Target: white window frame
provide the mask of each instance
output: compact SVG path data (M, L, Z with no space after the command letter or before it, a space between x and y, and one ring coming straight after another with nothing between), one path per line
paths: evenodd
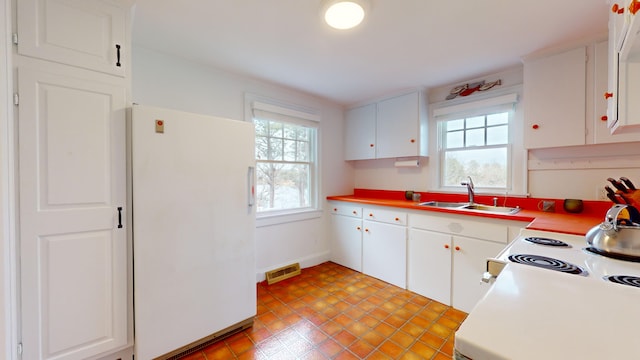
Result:
M443 162L444 161L442 121L451 120L493 113L505 109L511 109L509 121L509 143L507 151L508 160L507 189L485 188L478 187L475 189L486 194L503 195L526 195L527 153L522 144L522 105L519 99L521 92L521 86L514 86L495 93L471 100L465 99L435 103L431 104L433 135L431 139L433 148L438 155L433 163L435 168L431 176L431 190L445 192L466 192L466 188L462 187L444 186L442 180Z
M293 221L304 220L321 216L319 200L319 159L320 117L317 111L271 99L251 94L245 94L245 120L251 122L256 117L313 128L314 137L310 146L310 158L309 200L310 206L301 208L270 210L266 211L256 212L257 226L265 226Z

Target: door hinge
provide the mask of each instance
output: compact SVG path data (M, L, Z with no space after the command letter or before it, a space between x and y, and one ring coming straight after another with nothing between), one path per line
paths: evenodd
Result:
M19 97L18 93L14 93L13 98L14 105L19 105Z
M22 343L19 343L17 347L17 351L18 355L22 355L23 353L23 347Z
M13 33L12 36L12 40L13 44L18 45L18 35L17 33Z

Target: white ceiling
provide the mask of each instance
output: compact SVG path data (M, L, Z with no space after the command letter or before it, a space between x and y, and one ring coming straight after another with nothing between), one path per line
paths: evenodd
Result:
M411 87L431 87L464 81L519 64L522 56L543 49L598 36L606 36L608 7L606 0L371 0L371 10L364 22L357 28L341 32L330 28L323 23L319 12L322 0L137 0L133 26L134 44L209 64L216 67L277 83L323 97L347 105Z

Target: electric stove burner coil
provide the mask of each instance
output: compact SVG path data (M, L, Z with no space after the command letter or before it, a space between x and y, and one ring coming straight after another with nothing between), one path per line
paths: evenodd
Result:
M610 275L608 276L604 276L603 279L607 280L607 281L619 284L631 286L638 287L640 288L640 277L625 275Z
M535 244L548 246L565 247L571 247L570 245L562 241L554 239L539 237L527 237L523 239L525 240Z
M640 262L640 258L636 256L607 252L594 247L586 247L588 248L584 248L584 250L593 254L595 254L607 257L618 260L633 262Z
M515 255L511 255L507 258L512 262L558 271L566 273L582 275L586 276L589 273L577 266L560 260L538 255L524 254L517 254Z

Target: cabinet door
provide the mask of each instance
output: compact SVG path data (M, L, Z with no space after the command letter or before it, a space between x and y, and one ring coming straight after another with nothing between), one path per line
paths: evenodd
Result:
M331 260L334 262L360 272L362 271L362 219L340 215L331 215L331 233L330 244Z
M363 224L365 231L363 235L363 273L377 278L402 288L406 288L406 227L370 221L364 221Z
M24 359L84 359L127 345L127 255L126 220L125 87L108 85L109 76L77 69L62 73L47 72L23 67L18 70L20 100L19 111L19 170L21 325ZM88 80L86 76L101 77L104 81Z
M594 109L595 113L593 121L594 135L594 143L606 143L623 142L640 141L640 137L639 133L621 134L612 135L609 126L609 113L614 113L614 110L607 108L608 102L603 95L609 87L607 70L609 49L608 42L604 41L594 45L594 78L595 82L594 87ZM617 106L614 114L617 116Z
M18 17L17 21L19 41L18 50L19 54L62 63L93 70L121 76L125 75L124 63L123 58L132 56L130 50L123 47L126 43L126 10L108 2L96 0L19 0L17 9Z
M525 119L524 140L526 149L579 145L585 145L586 67L586 47L580 47L576 49L538 59L524 61L524 115Z
M419 92L411 93L378 102L377 132L377 158L388 158L408 156L419 156L419 150L420 129L419 114Z
M417 293L435 300L447 305L451 305L451 266L452 262L451 247L451 235L413 228L409 231L408 260L408 289Z
M469 313L478 301L482 298L489 288L488 284L481 282L482 275L486 270L486 259L495 256L503 249L505 245L488 241L457 236L453 236L453 269L452 292L452 306L457 309Z
M376 156L376 104L370 104L364 106L348 110L345 117L345 160L351 160L374 159Z

